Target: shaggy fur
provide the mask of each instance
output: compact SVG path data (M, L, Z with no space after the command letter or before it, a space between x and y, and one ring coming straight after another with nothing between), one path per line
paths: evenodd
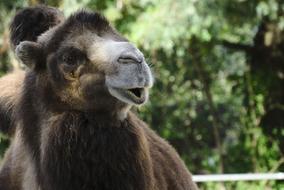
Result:
M50 28L58 24L63 21L64 17L62 13L58 10L54 8L42 6L38 6L36 7L23 9L17 13L12 22L10 28L12 32L11 33L11 44L14 49L21 41L27 40L32 41L36 41L38 36L46 31Z
M20 97L20 93L22 86L24 78L25 73L22 71L19 71L12 73L5 76L0 79L0 95L1 93L0 100L0 130L6 134L8 134L12 135L15 128L13 121L15 120L15 107L18 102Z
M11 144L6 154L0 173L0 190L130 190L193 190L197 189L191 178L190 174L174 149L169 144L159 137L142 121L129 111L129 105L115 98L106 90L105 81L106 73L111 73L103 62L97 61L91 64L84 48L79 48L77 43L74 50L68 49L67 53L69 57L65 59L65 53L62 48L69 41L76 42L78 35L89 30L103 37L110 36L115 40L126 41L110 26L105 18L96 13L79 12L57 26L53 26L54 22L43 22L47 19L58 20L57 11L53 11L52 17L42 17L32 21L39 26L45 24L34 32L26 29L24 21L18 18L20 14L24 19L40 9L40 14L49 15L51 8L40 7L29 8L18 13L12 23L11 38L12 43L16 45L23 40L30 40L16 48L16 53L24 63L30 67L23 78L23 73L12 74L0 80L0 108L1 130L13 133ZM17 23L22 23L23 34L18 34ZM84 25L78 31L70 32L80 25ZM134 67L136 63L131 62L127 67ZM80 40L81 44L86 45L86 40ZM38 58L37 50L43 53ZM42 36L35 40L42 32L46 32ZM71 54L72 62L67 64ZM121 113L126 113L125 117L121 117ZM44 31L52 27L48 32ZM63 31L69 31L64 35ZM141 69L141 73L147 73Z

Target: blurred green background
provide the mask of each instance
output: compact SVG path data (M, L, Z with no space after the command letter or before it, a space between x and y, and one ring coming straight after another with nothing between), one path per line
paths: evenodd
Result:
M16 11L22 7L44 3L58 7L68 15L81 8L86 8L102 12L123 35L136 44L144 53L155 74L156 79L149 103L145 107L138 108L137 112L156 131L176 148L193 174L238 173L261 172L275 172L284 171L284 0L129 0L45 0L0 0L0 71L1 75L19 66L9 48L9 22ZM260 181L254 182L200 183L200 189L235 189L239 190L248 189L258 190L269 189L284 189L283 181ZM2 155L9 142L5 136L0 135L0 155Z

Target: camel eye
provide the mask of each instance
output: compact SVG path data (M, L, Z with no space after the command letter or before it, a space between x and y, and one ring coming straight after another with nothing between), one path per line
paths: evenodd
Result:
M70 47L69 48L65 48L60 54L62 54L59 56L62 63L68 65L72 66L75 65L83 64L85 61L85 54L80 50L76 48Z
M76 64L76 60L74 56L75 55L71 55L68 53L69 54L64 54L62 57L62 62L64 62L66 64L71 65L75 65Z

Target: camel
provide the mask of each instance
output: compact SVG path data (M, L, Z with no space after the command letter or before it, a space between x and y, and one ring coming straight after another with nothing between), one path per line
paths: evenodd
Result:
M149 91L153 85L153 78L152 73L141 51L113 28L104 16L98 13L83 10L75 13L66 19L57 8L43 6L25 8L17 13L11 24L11 46L19 60L27 66L27 70L7 75L0 80L0 116L1 120L0 129L10 135L11 141L0 170L0 190L158 190L196 190L197 186L192 180L191 174L172 146L160 137L131 111L131 107L144 105L149 97Z

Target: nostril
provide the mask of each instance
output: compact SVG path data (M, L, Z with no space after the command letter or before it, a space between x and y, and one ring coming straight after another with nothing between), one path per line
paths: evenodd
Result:
M143 57L140 56L132 53L124 53L126 54L121 54L117 61L120 63L124 64L137 63L142 63L143 61Z

